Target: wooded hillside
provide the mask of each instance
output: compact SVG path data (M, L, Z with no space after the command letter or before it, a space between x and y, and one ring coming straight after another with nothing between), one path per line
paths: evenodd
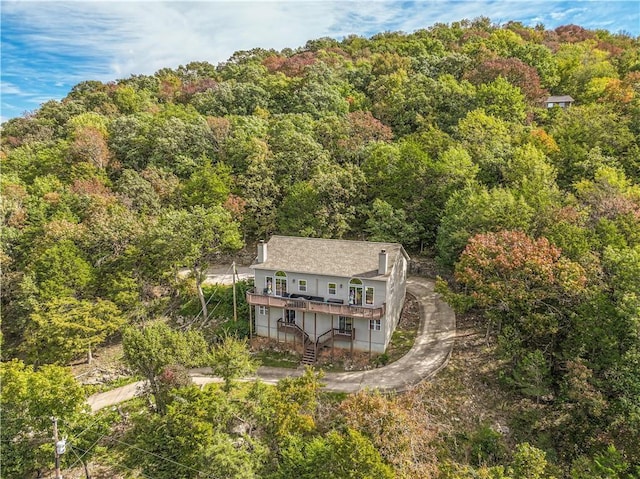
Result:
M495 348L503 390L530 401L531 407L519 417L520 446L509 455L480 451L478 456L453 466L429 459L425 477L638 477L640 465L640 43L637 38L570 25L551 30L514 23L498 26L483 18L432 27L412 33L386 32L368 38L316 39L297 49L240 51L218 66L200 62L107 83L88 81L76 85L63 101L49 101L35 111L2 124L2 360L23 360L3 365L6 374L34 374L31 365L55 377L58 366L88 354L129 325L179 313L186 297L206 309L201 287L207 265L221 255L275 234L401 242L415 256L435 257L441 270L440 290L460 313L470 312ZM411 458L384 454L385 439L363 426L370 420L345 411L359 400L353 397L340 407L347 418L342 429L323 435L309 421L302 436L277 437L274 424L260 426L269 440L255 436L235 457L240 465L250 454L253 474L228 477L323 477L305 474L338 450L346 457L354 443L373 458L365 474L412 477ZM383 407L367 396L370 408L383 410L400 422L419 399L395 401ZM177 417L200 402L214 408L203 393L192 392L188 403L169 412ZM549 95L570 95L576 102L569 108L546 108ZM149 466L144 477L219 477L166 473ZM186 286L176 273L186 266L196 281ZM497 444L487 430L477 444ZM8 478L34 465L5 469ZM537 470L543 450L551 466ZM3 441L18 437L4 426ZM277 401L263 398L266 412ZM215 455L211 447L197 464ZM265 411L253 411L258 424Z

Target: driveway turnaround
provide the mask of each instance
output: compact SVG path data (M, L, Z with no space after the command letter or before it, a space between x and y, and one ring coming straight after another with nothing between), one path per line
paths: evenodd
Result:
M455 316L452 309L434 291L434 281L421 277L410 277L407 281L407 291L416 297L419 304L421 320L419 331L414 344L410 351L400 359L386 366L370 370L335 373L325 373L322 381L325 391L353 393L363 389L377 389L381 391L402 391L434 375L448 363L455 339ZM122 402L135 397L145 383L141 381L88 397L88 402L93 411ZM274 384L282 378L299 376L304 372L300 369L260 367L255 377L246 379L258 379L266 383ZM209 368L198 368L190 371L194 383L201 385L222 380L207 374Z

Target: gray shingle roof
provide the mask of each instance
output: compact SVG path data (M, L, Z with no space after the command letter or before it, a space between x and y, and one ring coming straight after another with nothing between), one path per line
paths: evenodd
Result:
M267 242L267 261L261 264L253 263L253 268L312 274L317 274L344 277L374 278L385 281L389 275L378 275L379 252L383 249L387 250L388 257L389 272L400 254L408 257L402 246L397 243L391 243L356 241L280 236L274 236Z

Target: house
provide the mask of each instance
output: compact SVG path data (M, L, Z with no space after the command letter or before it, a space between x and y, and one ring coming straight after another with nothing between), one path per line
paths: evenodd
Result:
M548 97L545 101L547 108L552 108L556 106L563 108L569 107L573 104L575 100L571 96L567 95L561 96L552 96Z
M267 242L259 242L257 258L251 267L255 273L255 289L247 293L247 302L251 305L255 335L301 344L305 352L303 362L313 364L318 353L324 347L346 348L350 350L380 353L385 351L400 317L405 297L408 256L401 244L279 236L274 236Z

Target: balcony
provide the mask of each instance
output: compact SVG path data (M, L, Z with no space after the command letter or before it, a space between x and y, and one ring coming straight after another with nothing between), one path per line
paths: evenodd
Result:
M385 307L384 303L381 307L368 307L340 304L335 302L311 300L299 297L293 298L276 296L258 292L255 290L247 291L246 296L247 303L253 306L263 306L271 308L278 308L296 310L308 312L342 316L375 320L379 319L385 314Z

